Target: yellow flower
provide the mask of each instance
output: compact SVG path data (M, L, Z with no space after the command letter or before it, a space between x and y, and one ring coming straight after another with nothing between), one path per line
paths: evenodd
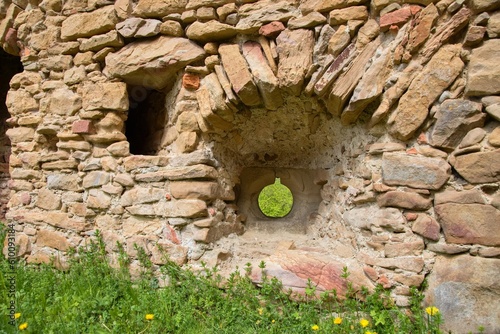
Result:
M311 329L314 331L318 331L319 330L319 326L315 324L316 325L311 326Z
M259 315L262 315L264 310L262 309L264 308L259 308L258 311Z
M28 325L25 321L25 323L20 324L18 328L20 329L18 330L25 330L28 326Z
M22 313L15 313L14 316L15 320L16 319L20 318L21 314Z
M437 315L439 313L439 309L437 307L433 306L432 307L428 307L425 309L426 313L430 315L431 316Z
M275 320L273 318L271 322L274 323L275 323Z
M154 318L154 314L146 314L145 317L146 320L153 320Z
M336 325L340 325L342 322L342 318L338 317L336 317L333 321L334 324Z
M366 331L365 334L378 334L376 332Z
M368 326L369 325L369 321L363 318L364 319L361 319L359 323L360 323L360 325L364 328Z

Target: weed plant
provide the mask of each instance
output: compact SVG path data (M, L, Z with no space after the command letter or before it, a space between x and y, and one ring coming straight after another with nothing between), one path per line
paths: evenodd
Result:
M335 291L319 292L310 281L304 295L292 295L292 291L285 291L280 281L265 275L265 262L259 266L263 272L263 282L257 286L248 277L252 269L249 264L240 271L236 270L228 278L222 278L217 269L204 267L201 271L187 270L170 261L161 267L161 276L169 282L166 287L160 287L152 269L152 265L144 251L137 247L142 270L140 279L131 279L128 267L130 261L122 246L118 244L119 270L110 266L102 239L98 234L96 240L86 247L70 252L69 268L63 272L50 265L29 265L19 262L17 268L16 312L18 312L15 326L9 325L6 282L0 274L0 333L16 333L22 331L28 333L58 334L63 333L227 333L351 333L355 334L386 333L439 333L440 315L436 308L421 309L422 293L416 289L412 290L411 307L402 310L392 302L388 291L379 286L372 292L362 289L361 296L349 286L346 298L338 299ZM0 273L6 272L9 263L3 256L0 260ZM345 269L343 276L346 280L349 274Z

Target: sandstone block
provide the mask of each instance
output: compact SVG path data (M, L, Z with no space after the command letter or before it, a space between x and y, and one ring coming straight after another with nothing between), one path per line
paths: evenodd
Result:
M41 247L45 246L60 250L65 251L69 249L70 245L65 235L59 232L42 229L37 232L36 244Z
M253 42L245 42L242 47L243 54L251 70L253 77L264 102L265 107L270 110L276 110L284 103L279 88L279 82L269 65L268 65L259 43Z
M38 105L37 101L33 98L31 94L26 91L22 90L15 91L9 90L7 94L5 102L10 114L13 116L18 115L32 111L38 110Z
M153 203L158 201L164 198L166 191L162 189L155 188L149 187L148 188L144 187L135 187L132 189L127 191L121 196L120 201L121 206L127 206L148 203Z
M217 198L219 188L216 182L187 181L186 181L180 181L176 182L170 182L170 191L173 197L179 199L191 199L212 200Z
M199 88L200 84L200 78L198 75L190 73L185 73L183 76L182 81L183 87L189 90L195 90Z
M108 152L115 156L121 157L125 157L130 155L130 143L127 141L120 141L122 142L117 142L112 144L107 147Z
M500 287L498 280L500 273L500 259L489 259L467 255L457 256L438 256L428 280L429 286L424 301L425 305L437 306L444 321L442 330L460 333L475 332L479 326L484 326L484 333L495 333L500 327L500 306L494 302L500 292ZM464 312L463 310L472 308L474 312Z
M26 127L16 127L18 128L13 128L9 129L5 132L6 134L9 138L12 144L16 144L21 142L32 141L34 137L36 131L32 128Z
M125 83L101 83L85 84L80 90L83 101L83 108L88 111L91 110L104 110L127 111L129 106L127 88Z
M410 256L394 258L374 258L367 256L362 256L362 257L366 264L377 266L389 269L401 269L417 273L421 272L424 266L424 261L422 257Z
M160 29L160 33L164 35L172 36L176 37L180 37L184 35L184 31L180 23L172 20L173 21L166 21L161 24Z
M252 77L244 57L240 54L239 46L235 44L222 44L219 48L222 64L234 91L244 104L250 106L255 106L260 104L261 100L256 86L252 79Z
M72 15L62 22L61 37L64 40L75 40L80 37L87 37L105 33L115 28L115 24L119 21L113 5L109 6L106 6L88 13L80 13Z
M439 231L442 229L438 222L431 217L427 215L423 214L419 214L417 218L413 223L411 230L416 233L430 240L438 241L440 236Z
M83 184L82 184L84 188L89 188L98 187L108 183L110 180L110 174L106 172L97 171L93 171L89 173L83 178Z
M327 21L325 16L324 16L318 12L311 12L304 16L297 18L291 18L288 22L288 23L287 27L292 30L295 29L308 28L312 28L316 26L320 25L326 22Z
M271 0L267 0L256 3L241 5L238 11L239 20L236 26L237 30L241 33L246 34L257 32L261 26L269 22L278 21L285 22L295 16L299 16L299 10L286 1L280 1L276 2Z
M278 71L277 76L281 88L286 91L295 96L299 95L303 89L305 76L312 64L312 58L314 47L314 35L312 31L304 29L290 30L287 29L280 34L276 40L277 50L279 58Z
M449 190L442 192L436 193L434 199L434 205L449 203L466 204L475 204L473 203L482 204L486 204L485 200L482 196L482 193L478 190L473 189L471 190L467 190L459 191Z
M60 209L61 205L61 197L50 190L46 189L40 189L38 193L38 196L35 205L40 208L47 210L56 210Z
M475 13L478 13L486 11L490 11L495 9L500 8L500 5L497 0L469 0L468 2L469 6L473 9Z
M78 175L72 174L49 174L47 177L47 188L49 189L62 190L75 191L79 190L79 185L80 179Z
M462 177L469 182L474 184L481 183L498 182L500 179L500 150L498 149L493 151L473 153L457 156L453 166Z
M205 201L194 199L185 199L176 201L164 202L158 203L155 207L155 214L164 217L174 218L176 217L185 218L191 218L206 217L208 213L207 212L207 206Z
M332 10L329 14L329 24L333 26L340 25L352 20L359 20L366 21L368 18L368 9L364 6L353 6L348 8L338 9Z
M416 241L396 243L389 243L385 244L384 248L384 252L385 256L389 258L393 258L401 256L416 256L421 255L424 249L424 243L422 239Z
M334 9L339 9L358 5L362 4L366 2L366 0L316 0L314 1L305 1L300 3L299 9L304 13L308 13L313 11L324 12L330 11Z
M230 25L226 24L220 22L215 20L211 20L211 21L204 23L197 21L190 25L186 31L186 35L189 39L201 42L221 41L229 39L235 36L238 32L236 28Z
M471 129L478 127L482 127L484 125L486 114L482 112L482 105L483 104L466 100L446 100L441 105L438 111L434 116L437 120L432 129L430 136L430 144L437 147L448 149L454 149Z
M136 235L151 235L160 234L163 224L157 220L153 220L149 218L137 217L131 217L124 220L122 224L123 228L123 234L126 238Z
M435 211L443 229L446 241L449 243L466 244L480 244L488 246L500 246L500 231L497 227L500 217L500 211L491 205L475 204L462 204L448 203L435 206Z
M500 39L492 39L486 41L479 47L473 49L471 53L466 88L466 94L470 96L477 96L492 95L500 93L500 67L498 66L498 60L500 56Z
M432 158L396 153L384 153L382 161L382 170L383 182L388 185L397 185L407 186L415 188L428 189L439 189L442 185L446 183L451 173L451 169L447 162L439 158Z
M486 131L484 129L480 128L477 128L470 130L460 143L459 148L463 148L471 146L477 144L483 140L486 135Z
M377 197L377 202L379 206L384 207L396 207L414 210L425 210L429 209L432 205L431 199L426 198L417 193L396 191L389 191L389 192L382 194Z
M78 94L67 88L58 88L53 91L48 97L44 98L40 101L40 109L45 112L59 115L63 115L72 116L82 108L82 99Z
M403 229L405 224L405 220L400 210L393 208L379 208L375 206L369 206L365 207L356 207L344 213L343 218L346 223L354 227L367 230L371 230L372 227L383 227L399 231Z
M134 155L124 159L123 164L127 172L140 168L145 168L157 166L161 167L167 165L169 160L168 157L162 156L148 156Z
M134 9L133 14L134 14L140 17L155 17L159 18L175 13L181 13L186 10L186 6L189 0L164 0L160 1L152 0L140 0Z
M89 192L89 196L87 197L86 204L89 209L104 210L108 209L110 207L111 203L111 196L100 190L96 189L91 189Z
M498 147L500 147L500 126L498 127L497 127L489 134L488 139L488 143L493 146Z
M463 69L464 64L460 57L461 45L449 45L440 49L411 83L407 91L400 99L397 109L391 117L389 121L390 127L389 129L390 133L399 139L404 140L411 138L427 117L429 111L428 108L455 79Z
M123 79L126 83L157 89L162 89L173 83L175 77L175 73L189 64L202 58L205 54L204 49L185 38L165 36L161 36L156 38L134 42L127 45L115 53L110 53L105 60L106 66L104 70L111 76Z
M159 241L152 249L152 255L151 259L153 263L158 264L165 264L168 260L173 262L180 266L187 262L188 248L180 245L177 245L171 242Z
M113 30L105 34L92 36L91 38L87 39L81 41L80 48L80 52L93 51L98 51L106 47L121 47L125 44L123 40L116 30Z

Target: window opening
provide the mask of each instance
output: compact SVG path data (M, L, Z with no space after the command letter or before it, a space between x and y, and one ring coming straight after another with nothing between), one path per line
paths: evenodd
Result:
M165 105L165 93L154 90L147 89L140 86L131 86L129 90L130 108L129 106L128 117L125 123L125 134L130 145L130 150L131 154L142 155L154 155L160 150L160 146L167 115Z
M280 178L275 178L275 183L267 186L262 189L258 197L258 202L259 208L263 214L267 217L272 218L282 218L288 215L292 209L293 205L293 196L291 191L289 188L282 184Z

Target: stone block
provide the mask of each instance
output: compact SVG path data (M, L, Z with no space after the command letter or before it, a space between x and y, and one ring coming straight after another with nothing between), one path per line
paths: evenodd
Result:
M170 191L173 197L179 199L191 199L212 200L218 197L218 184L215 182L188 181L187 181L179 181L175 182L170 182Z
M429 209L432 205L432 200L424 197L417 193L410 192L394 191L389 191L389 192L382 194L377 197L377 202L379 206L384 207L397 207L406 209L417 210L425 210Z
M500 68L498 65L498 60L500 56L500 39L493 39L485 41L481 46L473 49L470 58L469 68L467 78L467 83L465 89L467 95L472 96L477 96L494 95L500 93Z
M440 239L440 230L441 228L438 222L431 217L427 215L423 214L419 214L417 218L412 225L412 231L430 240L437 241Z
M244 104L248 106L255 106L260 104L261 100L256 86L252 79L252 75L244 58L241 54L237 44L222 44L219 48L219 52L221 57L221 61L225 72L226 73L234 91Z
M156 215L164 217L174 218L178 217L183 218L192 218L205 217L208 215L207 210L207 206L205 201L194 199L184 199L186 200L181 200L166 202L161 202L156 205L155 210Z
M74 14L70 16L62 22L61 33L61 38L64 40L75 40L80 37L87 37L105 33L115 28L116 23L118 23L118 19L113 5L109 5L98 9L91 12Z
M92 110L117 111L127 111L129 107L129 102L126 84L124 83L114 83L109 82L105 83L101 83L85 84L79 91L81 92L83 103L83 108L88 111Z
M500 150L498 149L492 151L473 153L457 156L453 165L456 170L464 179L473 184L496 182L500 180Z
M65 251L69 249L70 245L67 238L64 234L59 232L42 229L37 232L37 237L36 242L37 246L42 247L50 247L58 250Z
M500 331L500 305L494 302L500 293L500 285L498 279L500 272L500 259L489 259L467 255L457 256L438 256L433 267L433 271L428 278L428 287L424 301L424 306L436 306L440 311L443 321L442 330L461 333L475 332L481 325L486 333L494 333Z
M500 231L497 227L500 217L500 211L491 205L477 204L465 204L447 203L434 206L438 220L442 226L446 241L449 243L464 244L479 244L487 246L500 246Z
M40 189L38 193L37 199L35 203L35 206L47 210L56 210L60 209L61 205L61 197L55 193L48 189Z
M438 189L446 183L451 173L451 168L445 160L438 158L431 158L398 153L384 153L382 161L382 170L383 182L388 185L401 186L406 186L423 189Z

